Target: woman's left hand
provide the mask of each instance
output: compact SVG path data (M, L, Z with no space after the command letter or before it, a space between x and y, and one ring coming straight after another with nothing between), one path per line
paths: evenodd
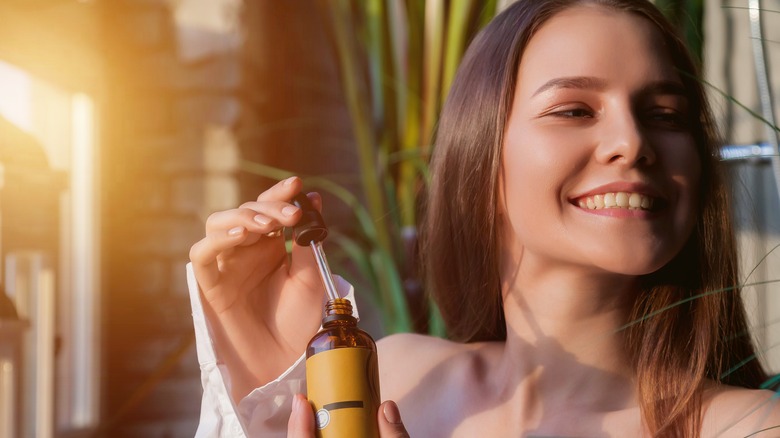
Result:
M288 422L288 438L314 438L314 414L309 403L304 396L300 394L295 394L292 406L292 412ZM400 417L400 413L396 404L392 401L386 401L380 405L378 410L377 419L379 427L379 434L381 438L409 438L409 434L406 431Z

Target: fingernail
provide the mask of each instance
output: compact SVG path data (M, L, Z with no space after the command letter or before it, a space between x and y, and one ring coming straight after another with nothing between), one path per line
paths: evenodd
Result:
M389 401L384 404L383 412L386 419L390 424L400 424L401 422L400 413L396 404L392 401Z
M299 210L298 207L292 206L287 206L282 209L282 213L286 216L291 216L297 212Z
M288 178L283 182L283 183L284 186L288 186L292 184L295 180L298 177L293 176Z
M259 224L262 225L268 225L271 221L271 219L261 214L258 214L254 216L253 220Z
M244 227L240 226L238 226L229 230L228 233L231 236L235 236L239 235L244 232Z

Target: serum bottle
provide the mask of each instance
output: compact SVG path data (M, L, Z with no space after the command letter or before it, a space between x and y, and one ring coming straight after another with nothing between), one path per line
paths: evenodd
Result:
M303 211L303 217L295 229L294 239L298 245L308 245L312 248L328 298L321 330L309 342L306 352L306 367L307 397L315 412L315 433L318 438L378 438L377 412L381 401L379 386L377 352L374 340L357 326L357 320L353 315L351 302L338 296L321 244L327 234L327 229L318 211L314 209L305 195L297 195L292 202Z

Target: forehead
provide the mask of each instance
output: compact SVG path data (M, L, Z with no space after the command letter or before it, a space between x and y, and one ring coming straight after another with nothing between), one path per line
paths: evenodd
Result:
M523 53L518 72L518 86L533 86L547 81L553 77L578 76L598 77L611 81L647 81L680 80L665 46L659 30L646 18L630 13L593 5L583 5L569 8L555 15L544 23L530 40Z

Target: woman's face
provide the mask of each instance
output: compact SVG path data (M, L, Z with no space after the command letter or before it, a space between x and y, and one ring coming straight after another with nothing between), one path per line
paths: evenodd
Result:
M513 259L542 266L566 265L604 272L637 275L653 272L672 260L689 236L693 227L700 167L693 139L687 126L688 104L678 75L653 24L640 17L595 6L579 6L565 10L547 21L530 40L519 65L516 89L503 144L501 192L504 204L504 234L512 243L508 249Z

